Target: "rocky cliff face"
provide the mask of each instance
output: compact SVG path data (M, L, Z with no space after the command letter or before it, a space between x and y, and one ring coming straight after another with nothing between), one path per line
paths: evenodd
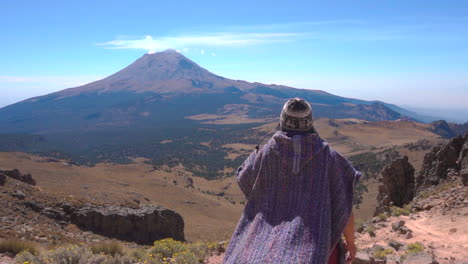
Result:
M31 175L25 175L16 170L0 172L0 239L15 237L42 243L67 243L90 242L113 238L143 244L150 244L157 240L165 238L171 238L184 241L184 220L177 212L154 205L143 205L138 208L130 208L125 206L94 204L89 201L75 199L68 195L52 194L41 190L29 183L35 182ZM70 226L76 227L70 230Z
M382 183L379 187L379 193L377 198L378 204L375 214L377 215L388 210L388 206L393 205L401 207L411 201L414 195L414 167L409 163L407 155L403 157L398 158L384 168L381 172L381 177Z
M445 145L435 147L425 156L422 168L416 179L416 188L418 192L427 187L438 184L449 177L461 177L465 185L468 184L467 176L468 172L468 132L464 137L460 136L454 137Z
M70 221L83 229L109 237L117 238L122 240L131 241L142 244L152 244L154 241L170 237L176 240L184 241L184 222L180 214L168 209L152 205L147 205L138 209L134 209L116 206L107 207L99 206L86 206L71 213Z

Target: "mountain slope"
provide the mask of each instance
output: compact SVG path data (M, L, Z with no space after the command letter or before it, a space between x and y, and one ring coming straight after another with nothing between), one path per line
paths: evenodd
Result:
M308 100L313 104L315 117L346 118L356 118L368 120L394 120L403 117L399 113L391 109L385 103L339 97L319 90L307 90L275 85L268 85L228 79L209 72L173 49L153 54L146 54L124 69L104 79L81 86L42 96L29 99L0 109L0 130L4 133L23 133L46 134L75 131L102 130L120 128L143 128L175 123L198 123L185 118L186 117L200 114L223 114L227 105L229 105L230 115L241 116L245 118L257 118L254 122L262 122L258 118L276 118L279 114L282 104L289 98L297 96Z

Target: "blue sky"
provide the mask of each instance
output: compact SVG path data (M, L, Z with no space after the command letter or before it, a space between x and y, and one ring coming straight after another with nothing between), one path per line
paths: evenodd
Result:
M0 10L0 107L31 97L83 84L112 74L148 52L174 48L212 72L229 78L288 85L300 88L320 89L339 95L371 100L380 100L409 107L436 109L453 113L453 110L468 111L468 1L335 1L326 4L315 1L154 1L4 1Z

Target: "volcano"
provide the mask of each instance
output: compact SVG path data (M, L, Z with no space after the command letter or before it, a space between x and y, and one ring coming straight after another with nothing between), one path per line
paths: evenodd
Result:
M261 84L225 78L208 71L175 50L168 50L161 52L144 55L125 68L114 74L103 79L78 87L66 89L55 93L29 99L0 109L0 129L2 134L46 134L66 132L74 132L99 131L125 127L134 129L156 127L171 123L196 122L202 123L228 120L223 124L234 124L239 121L243 123L268 121L278 117L282 104L290 97L301 97L311 102L314 109L314 117L347 118L355 118L374 121L379 120L393 120L403 118L396 106L376 101L367 101L337 96L320 90L298 89L286 86Z

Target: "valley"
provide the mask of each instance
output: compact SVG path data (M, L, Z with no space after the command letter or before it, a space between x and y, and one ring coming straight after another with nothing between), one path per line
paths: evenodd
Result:
M271 123L250 128L241 133L243 142L247 140L250 144L240 143L214 144L215 139L209 139L205 142L193 142L185 143L188 149L197 144L209 150L213 148L220 153L221 163L225 164L217 179L208 179L195 175L181 163L174 164L170 166L166 164L156 165L149 163L147 158L137 157L128 157L132 161L127 164L99 163L89 166L77 165L68 160L17 152L0 152L0 170L18 169L23 173L33 174L39 188L65 196L87 199L106 203L137 207L143 204L156 204L174 210L182 215L186 225L185 230L186 238L190 241L206 240L211 241L228 240L243 210L244 198L233 175L236 168L254 149L260 137L270 132L277 123ZM367 172L363 182L368 191L361 190L362 202L356 212L357 222L365 221L371 217L376 204L377 188L378 183L376 177L378 172L386 163L385 153L394 152L409 156L411 161L418 170L428 148L411 148L412 144L418 146L420 140L425 139L427 144L433 145L445 141L440 136L429 131L428 125L411 121L382 121L376 122L354 119L338 119L318 118L315 125L321 136L330 142L331 146L354 162L356 166ZM179 142L166 139L162 144L169 147Z

